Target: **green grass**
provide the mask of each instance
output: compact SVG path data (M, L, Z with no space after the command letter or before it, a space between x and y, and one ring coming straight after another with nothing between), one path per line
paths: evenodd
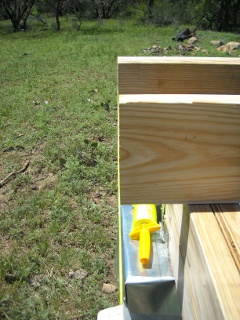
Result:
M7 175L21 169L28 159L30 164L27 170L12 177L9 182L0 189L0 235L1 239L0 262L0 319L95 319L99 310L118 304L118 293L106 294L101 291L104 282L116 283L114 268L114 261L117 236L117 56L144 56L142 49L156 44L162 47L172 46L167 55L179 55L178 44L170 40L181 27L158 28L150 25L140 26L131 21L110 20L101 24L94 22L84 22L79 31L72 28L70 19L62 19L62 32L56 33L52 29L42 32L36 24L34 31L15 33L9 32L9 22L2 22L0 28L1 38L0 57L0 123L1 127L0 138L0 180L4 179ZM209 44L209 40L240 41L239 35L198 31L200 36L198 45L208 50L208 56L216 56L220 53ZM69 271L83 269L87 271L87 276L82 279L69 278ZM206 52L198 51L194 55L206 55ZM237 57L240 53L236 50L232 55Z

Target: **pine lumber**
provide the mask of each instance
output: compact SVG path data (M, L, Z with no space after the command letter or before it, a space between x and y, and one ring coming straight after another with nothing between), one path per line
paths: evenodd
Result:
M118 78L119 94L240 94L240 58L199 57L118 57Z
M176 95L172 94L150 95L119 95L119 170L121 203L127 204L136 203L203 203L236 202L240 201L240 95Z
M214 213L220 228L224 236L236 265L240 274L240 210L238 205L228 204L216 204L211 206Z
M207 319L220 320L224 319L233 320L238 319L240 314L240 205L232 203L240 201L240 58L184 57L118 57L119 129L119 204L144 203L166 203L166 218L169 235L169 252L182 310L183 320Z
M184 272L184 265L186 254L186 246L187 242L188 230L184 229L189 227L189 221L185 221L185 223L181 223L180 219L188 219L189 215L184 214L183 205L167 205L167 227L169 235L169 250L173 272L175 278L176 284L179 300L181 306L182 314L183 319L189 319L190 315L192 320L197 319L197 315L195 306L192 297L192 289L190 285L190 281L188 278L188 274ZM181 225L183 225L183 230L181 233ZM179 214L176 212L179 211Z
M185 205L171 204L166 206L166 213L167 225L169 233L169 251L174 275L176 279L177 288L180 300L182 304L182 315L184 320L201 319L221 319L238 319L240 312L240 273L235 263L227 241L218 223L213 210L212 205L205 204L199 205ZM222 206L225 216L230 212L239 212L239 205L235 205L227 204ZM235 233L239 240L240 229ZM229 212L224 209L227 208Z

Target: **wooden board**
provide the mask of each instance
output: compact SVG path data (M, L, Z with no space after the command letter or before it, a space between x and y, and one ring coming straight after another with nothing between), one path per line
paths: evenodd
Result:
M119 94L207 94L240 94L240 58L198 57L118 57L118 77Z
M228 204L216 204L211 206L214 213L220 228L224 236L235 263L240 274L240 211L238 205Z
M228 244L219 226L212 209L211 205L166 205L166 212L167 224L169 232L169 250L178 292L182 308L183 320L202 319L233 319L238 319L240 312L240 275L228 246ZM227 205L231 212L239 211L239 205ZM236 234L240 237L240 229ZM224 214L229 214L225 210Z
M186 254L188 233L189 223L189 215L183 214L187 210L183 210L183 204L177 205L167 205L167 226L169 233L169 251L171 254L171 264L176 282L177 291L182 312L183 319L188 319L188 315L191 315L193 320L197 318L196 308L192 299L192 289L190 285L190 280L187 282L188 276L184 271L184 266ZM183 223L181 221L185 219L188 219ZM177 215L177 210L179 212ZM183 226L183 229L180 228ZM185 227L188 229L184 229Z
M120 196L122 204L143 203L164 203L239 202L240 196L240 96L196 95L174 95L119 95L119 160Z

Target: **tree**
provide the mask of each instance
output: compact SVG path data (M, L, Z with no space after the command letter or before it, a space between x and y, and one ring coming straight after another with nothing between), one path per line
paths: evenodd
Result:
M148 7L149 17L151 20L153 16L153 12L154 0L149 0L148 3Z
M30 14L33 6L35 2L35 0L0 0L0 10L3 12L4 16L8 17L11 20L14 31L18 31L22 29L26 31L27 25L27 21Z
M233 16L233 25L236 26L237 26L238 22L238 19L240 15L240 0L235 0L233 4L232 12Z
M146 20L156 24L162 26L174 23L183 24L189 23L193 19L194 5L192 4L194 0L145 0L144 2L146 10L145 16Z
M240 2L239 0L205 0L204 2L200 21L199 22L199 26L207 29L211 29L219 31L229 31L233 27L237 27L238 19L239 18Z
M37 0L37 6L41 7L42 8L44 7L46 12L53 12L56 22L56 30L59 31L61 27L60 20L60 16L62 16L64 12L65 11L66 11L72 6L75 1L76 0Z
M113 15L119 11L120 7L126 3L126 0L90 0L90 1L94 10L94 17L97 18L104 19L108 19L112 17Z

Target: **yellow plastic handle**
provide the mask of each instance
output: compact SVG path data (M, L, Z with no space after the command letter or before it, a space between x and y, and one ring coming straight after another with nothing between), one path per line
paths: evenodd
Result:
M150 233L148 229L143 227L142 228L140 232L139 243L139 258L142 264L146 264L149 262L150 254Z

